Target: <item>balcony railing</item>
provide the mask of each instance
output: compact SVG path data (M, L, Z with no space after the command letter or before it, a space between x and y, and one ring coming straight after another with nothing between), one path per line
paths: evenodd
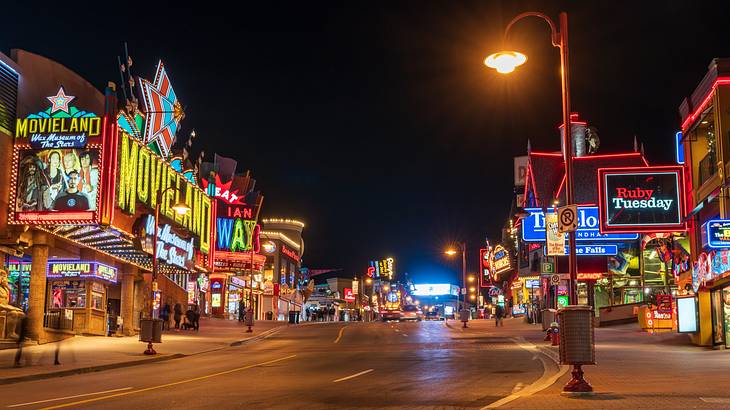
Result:
M699 166L699 185L702 185L713 176L717 173L716 156L714 152L710 152L700 161Z

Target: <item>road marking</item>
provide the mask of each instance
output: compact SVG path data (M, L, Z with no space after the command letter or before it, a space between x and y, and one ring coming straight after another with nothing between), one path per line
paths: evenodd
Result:
M399 329L395 329L395 332L400 332L400 330Z
M482 408L482 410L497 408L503 405L511 402L519 398L529 396L543 390L552 385L561 377L568 372L570 366L560 366L557 358L541 350L535 345L527 341L521 337L509 338L520 347L531 353L538 354L537 357L541 362L543 367L543 374L538 380L519 391L513 393ZM552 361L557 365L559 370L551 376L548 373L549 364L544 357L546 357Z
M368 373L374 371L374 369L370 369L363 371L349 376L334 380L333 383L336 383L354 378Z
M707 403L720 404L729 404L730 402L730 398L714 397L699 397L700 400Z
M402 336L407 337L408 337L408 335L404 333L403 332Z
M41 410L49 410L68 407L75 406L128 395L150 391L206 379L252 368L267 365L290 359L297 356L296 354L255 364L240 367L203 376L193 378L159 385L136 390L121 392L105 396L88 399L42 408Z
M344 330L346 326L343 326L340 330L338 335L334 342L335 343L339 343L339 342L343 335L344 331Z
M80 394L70 396L55 398L24 403L15 404L6 406L9 408L19 407L37 404L55 401L65 400L75 398L94 395L98 395L108 393L123 391L132 389L132 387L124 387L126 388L121 388L90 393Z

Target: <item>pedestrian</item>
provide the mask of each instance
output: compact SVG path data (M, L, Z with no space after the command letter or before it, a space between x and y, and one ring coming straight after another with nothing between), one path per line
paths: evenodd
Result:
M17 350L14 361L14 367L21 367L20 360L22 356L22 352L23 344L27 336L28 326L28 320L26 315L20 320L20 329L18 333Z
M305 310L305 320L308 321L309 321L310 313L310 311L308 307Z
M496 307L495 312L495 327L502 326L503 326L504 307L502 305L498 304Z
M245 320L245 305L244 303L240 303L238 313L238 321L240 322L244 322Z
M192 307L189 307L187 311L185 313L185 320L182 326L183 330L189 330L193 328L194 328L194 317L195 313L193 312Z
M331 321L335 321L335 310L334 306L331 306L329 310L329 320Z
M199 307L196 302L193 306L193 322L194 330L198 331L199 329L199 323L200 315Z
M174 306L174 316L173 316L175 323L175 329L179 330L180 328L180 322L182 318L182 308L180 303L176 303Z
M171 309L169 303L165 303L160 313L160 318L163 322L162 325L162 330L166 330L165 329L169 330L169 323L170 313Z

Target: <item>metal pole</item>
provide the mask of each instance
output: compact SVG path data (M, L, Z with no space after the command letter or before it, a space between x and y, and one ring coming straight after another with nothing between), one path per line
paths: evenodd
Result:
M254 254L254 250L252 240L250 244L250 255L251 253L250 262L250 267L249 290L249 304L248 313L252 316L247 319L248 325L248 329L246 330L247 334L252 332L252 327L254 310L253 303L254 298L253 297L253 272Z
M465 290L467 289L466 272L466 242L462 242L461 247L462 245L462 282ZM468 292L463 292L463 309L467 309L467 298L466 293Z
M568 31L567 12L561 12L559 16L559 27L561 66L562 97L564 132L563 138L565 169L566 177L566 205L572 205L574 202L574 193L573 164L572 160L573 156L573 149L570 116L569 64ZM577 305L577 268L576 245L576 235L574 230L569 233L569 271L570 277L569 292L571 305Z

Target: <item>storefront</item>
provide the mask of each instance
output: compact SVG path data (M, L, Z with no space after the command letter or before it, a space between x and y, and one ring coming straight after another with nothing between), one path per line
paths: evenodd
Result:
M102 335L107 334L107 303L109 286L117 284L117 270L110 266L92 261L54 261L48 263L47 273L49 293L47 302L48 310L46 321L70 319L72 323L70 329L79 334Z
M25 259L20 259L8 256L6 258L5 267L8 273L8 284L10 288L10 304L21 308L27 312L30 287L30 279L31 263L29 258Z
M29 331L33 339L44 341L49 334L44 327L55 327L46 318L53 309L82 309L72 315L74 331L100 335L107 326L103 315L118 316L126 334L134 334L141 317L158 315L161 306L188 303L187 283L212 269L212 200L196 185L194 172L176 166L168 145L173 143L180 118L172 112L157 112L151 108L161 99L171 106L179 107L163 65L158 64L154 82L140 79L140 110L118 112L116 94L113 85L101 93L73 72L55 62L20 50L17 55L21 69L28 67L18 113L11 171L9 224L30 226L25 230L17 229L19 243L27 244L24 260L30 260ZM56 277L52 270L57 261L83 264L78 277L64 270ZM153 92L160 83L167 83L166 93ZM107 270L114 270L114 282L104 277ZM159 209L159 221L153 217ZM151 245L156 237L157 249ZM156 253L158 264L152 263ZM152 273L156 264L156 278Z

